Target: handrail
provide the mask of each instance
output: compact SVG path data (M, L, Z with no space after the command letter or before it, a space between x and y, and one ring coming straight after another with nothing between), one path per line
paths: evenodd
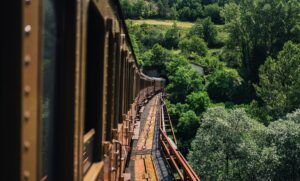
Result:
M170 116L168 112L165 103L163 106L163 109L164 107L167 113L168 119L170 121L172 136L174 141L177 146L177 141L174 131L172 122Z
M165 151L167 155L170 159L169 164L175 169L181 180L201 181L200 180L200 179L194 171L180 152L177 148L174 147L174 143L172 143L171 143L170 139L165 131L163 127L164 123L163 108L165 105L164 103L163 106L161 110L160 121L160 126L159 130L160 134L160 142L164 151ZM167 111L169 121L171 122L169 114L166 107L165 106L166 113ZM172 132L175 139L176 139L174 133L175 132ZM178 142L175 142L176 146ZM182 172L180 168L182 168Z
M173 153L174 158L175 157L179 164L183 168L184 172L187 176L188 177L187 180L196 181L200 181L200 180L193 170L189 165L188 163L181 154L180 151L176 150L172 145L169 140L168 137L164 131L160 128L160 134L161 134L163 138L160 140L165 143L162 144L167 145L163 148L167 149L171 157ZM178 164L177 164L173 162L174 165L172 166L178 167ZM180 175L184 175L185 174L179 173ZM177 172L179 171L176 168Z

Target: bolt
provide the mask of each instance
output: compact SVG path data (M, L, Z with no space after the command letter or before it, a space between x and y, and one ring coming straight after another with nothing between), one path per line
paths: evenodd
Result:
M28 95L30 93L31 89L31 87L27 85L28 86L25 86L24 90L26 95Z
M31 25L26 25L24 31L25 29L25 33L28 34L30 33L32 29Z
M31 0L25 0L25 2L28 6L31 2Z
M26 55L24 59L25 64L26 66L30 64L31 60L31 57L28 55Z
M24 144L25 151L28 151L30 147L31 146L29 141L25 141Z
M23 173L25 181L26 180L28 180L30 176L30 172L28 171L24 171Z
M29 111L25 111L24 114L25 121L28 121L31 115Z

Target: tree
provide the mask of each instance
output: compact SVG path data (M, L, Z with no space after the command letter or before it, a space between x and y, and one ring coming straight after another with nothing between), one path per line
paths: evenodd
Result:
M174 76L176 72L179 67L185 67L189 66L189 64L188 60L183 57L174 56L171 61L165 63L166 67L166 69L168 73L169 76Z
M190 111L188 104L184 104L180 103L172 104L168 101L167 100L167 104L169 115L170 113L171 119L173 124L176 125L182 113L187 112L189 109Z
M229 33L229 38L228 43L230 51L236 51L241 55L242 65L241 69L245 78L256 84L259 80L258 75L259 66L263 64L268 56L275 57L279 50L281 50L285 42L292 40L299 42L300 30L299 26L300 18L299 14L300 12L300 2L297 0L276 0L272 1L268 0L241 0L240 5L232 3L227 4L221 14L225 20L227 30Z
M193 26L190 29L187 34L187 35L189 38L195 36L196 36L200 38L204 38L204 30L203 25L201 19L197 19Z
M182 102L182 104L185 100L187 95L188 95L193 92L203 90L204 85L204 79L194 70L189 65L187 66L183 66L177 67L177 68L173 74L169 75L169 80L170 82L166 89L169 92L170 96L170 101L173 103Z
M208 109L207 113L205 113L201 122L195 138L192 142L190 152L188 155L189 162L197 174L201 176L203 180L226 180L235 181L242 180L246 181L255 180L271 180L275 174L275 170L279 162L275 147L268 145L268 132L266 127L256 121L249 118L243 109L226 110L226 109L219 107Z
M203 13L205 17L210 17L213 22L217 24L221 24L224 23L224 22L221 16L220 15L221 7L216 3L212 4L211 4L204 6L204 11Z
M199 38L200 37L192 36L194 37L184 39L179 42L179 46L182 51L185 55L188 55L194 53L200 56L203 56L207 54L207 46L203 39Z
M173 23L173 24L172 28L168 29L165 35L165 47L170 48L178 48L178 44L180 39L180 33L179 28L178 28L176 23Z
M151 26L146 24L142 24L139 28L139 30L137 33L137 38L140 39L141 42L145 48L152 48L155 44L159 44L162 45L164 41L164 32L160 29L154 26Z
M133 6L131 1L129 0L121 0L120 2L122 9L122 10L124 13L125 18L133 18Z
M169 8L168 1L166 0L158 0L157 2L158 10L158 14L160 18L166 18L168 14Z
M203 33L204 37L203 35L204 41L205 39L208 43L208 44L209 47L213 47L215 45L216 41L217 31L213 23L212 24L211 18L207 18L205 19L204 19L202 23L203 29Z
M179 121L177 125L177 133L179 136L181 138L185 140L189 140L193 138L194 137L196 133L200 123L200 119L197 116L194 111L190 110L189 111L182 113L179 119Z
M275 178L280 181L289 180L299 180L300 178L300 124L299 113L300 113L299 109L292 114L288 114L286 118L273 122L269 125L270 133L270 137L276 147L277 151L280 156L279 159L280 163L277 170Z
M209 83L207 87L207 91L210 97L213 101L220 102L226 102L228 101L236 103L241 103L249 101L251 99L251 95L249 89L247 85L235 70L229 70L231 69L227 70L219 70L213 73L209 78Z
M200 119L197 116L194 111L190 110L181 114L177 125L176 127L177 132L177 136L179 143L179 148L183 154L184 155L186 155L188 152L189 147L190 149L190 144L193 138L194 138L200 123Z
M276 58L278 59L268 58L264 65L260 67L259 74L260 80L259 84L256 88L258 94L263 101L269 113L274 118L278 118L285 115L287 113L299 108L300 104L300 46L292 43L293 42L287 42L282 50Z
M143 57L144 61L144 68L155 67L159 69L165 69L165 63L169 61L172 57L171 53L160 45L159 44L155 44L151 50L144 53Z
M202 12L203 10L202 5L200 0L183 0L185 1L180 1L180 2L177 7L178 7L178 9L179 19L185 21L194 21L202 16Z
M208 92L202 91L198 92L193 92L189 95L187 97L186 102L190 107L191 109L195 111L198 115L205 111L208 107L210 103L210 99L207 93Z

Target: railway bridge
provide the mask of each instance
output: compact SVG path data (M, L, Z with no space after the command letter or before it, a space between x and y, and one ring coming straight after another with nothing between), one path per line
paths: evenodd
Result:
M16 0L2 2L1 21L5 28L1 28L2 34L0 44L0 108L1 124L0 131L3 142L1 149L3 153L0 180L49 181L114 180L200 180L177 148L177 143L171 120L164 102L165 97L163 90L165 83L164 79L148 77L139 68L118 0Z

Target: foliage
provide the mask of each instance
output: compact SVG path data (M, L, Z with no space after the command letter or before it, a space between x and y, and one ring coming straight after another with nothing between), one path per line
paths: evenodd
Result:
M176 68L175 72L170 75L169 76L169 84L166 89L170 94L170 99L172 103L177 102L183 102L186 98L186 96L193 92L203 90L204 85L204 81L203 77L199 76L199 74L188 65L189 66L181 66Z
M203 15L206 17L210 17L213 22L217 24L222 24L223 22L223 20L220 15L221 7L216 3L212 4L211 4L204 6L204 10Z
M167 102L168 111L171 117L172 121L172 122L177 124L177 122L179 119L182 113L186 112L191 109L189 109L189 105L184 103L185 104L181 103L172 104L169 102Z
M231 51L235 51L241 54L242 64L241 70L242 69L247 80L251 80L253 82L258 82L258 72L259 66L265 62L266 57L271 56L275 56L279 50L281 50L285 42L289 40L299 41L300 31L299 25L300 17L300 2L297 0L251 0L253 1L245 0L241 0L240 5L232 3L226 4L224 9L221 13L225 20L227 29L230 35L228 44Z
M182 51L185 55L189 55L190 54L195 53L200 56L202 56L206 55L207 51L207 46L204 40L198 37L194 36L193 37L184 39L179 42L179 46Z
M192 147L188 156L188 159L197 174L201 176L203 180L230 180L234 181L241 180L270 180L274 176L276 167L279 163L279 159L275 147L269 145L267 140L268 136L268 130L262 125L253 120L247 116L246 112L242 109L227 110L220 107L210 109L205 113L195 138L192 143Z
M208 43L209 48L210 47L214 47L215 43L216 43L217 31L214 25L211 20L211 18L207 18L205 19L204 19L202 23L203 27L203 33L204 37L203 35L204 41L205 39Z
M210 99L207 93L208 92L202 91L198 92L193 92L189 95L188 95L186 99L186 103L190 106L191 109L195 111L198 115L205 111L208 107L210 103Z
M221 70L225 68L225 67L224 63L219 60L219 59L215 57L211 57L205 56L207 57L199 57L195 59L195 63L200 65L200 66L204 68L205 75L206 74L211 74L218 70Z
M136 0L120 0L121 5L125 16L127 18L135 19L143 17L143 18L147 18L154 17L158 12L157 13L157 8L155 3L150 1Z
M184 140L188 140L193 138L194 137L196 133L200 123L200 119L199 118L194 111L190 110L189 111L182 113L178 123L177 126L177 134L182 138L184 138Z
M195 21L196 19L201 17L203 12L203 8L201 2L202 1L196 0L183 0L185 1L181 1L178 5L179 8L178 9L179 19L185 21Z
M151 50L144 53L143 59L144 61L144 68L146 69L149 67L155 67L159 69L165 69L165 63L169 61L172 57L171 53L166 49L164 48L160 45L159 44L155 44Z
M203 25L201 19L197 19L193 26L190 29L187 34L187 35L189 38L193 36L195 36L199 37L204 38L204 30Z
M200 123L200 119L196 114L194 111L190 110L181 114L177 125L177 136L179 139L177 140L181 143L178 145L180 145L179 149L180 149L183 155L185 155L188 153L188 149L192 140L195 136Z
M188 60L182 57L177 57L172 60L173 61L166 62L166 69L168 73L169 76L174 76L176 72L179 67L185 67L189 66L189 62L187 61Z
M299 180L300 178L300 123L299 114L300 110L299 109L292 114L288 114L286 119L276 121L270 124L269 128L270 128L271 132L270 136L273 142L277 149L278 154L280 155L279 159L280 163L276 173L276 180Z
M135 54L139 65L143 65L144 64L142 58L141 52L140 49L141 45L138 44L141 43L137 40L135 35L134 34L130 34L130 38L132 43L132 45L134 49Z
M209 78L209 83L207 87L207 90L210 97L213 101L220 102L226 102L228 101L237 103L241 103L249 101L250 97L249 93L249 88L247 85L234 69L232 70L228 69L226 70L220 70L213 73Z
M299 92L300 85L300 46L292 43L293 42L287 42L282 50L277 57L278 59L268 58L264 65L260 67L259 75L260 79L259 86L256 86L257 93L263 101L266 106L266 108L273 117L277 118L300 107L300 90Z
M143 23L140 27L140 29L137 33L137 38L139 38L141 42L144 46L148 48L152 48L155 44L159 44L162 45L164 41L164 31L156 27L152 27L148 25L144 24Z
M180 33L179 29L176 24L175 22L172 27L173 28L171 28L166 31L165 38L165 43L164 41L165 47L170 48L178 48L178 46L180 39Z

